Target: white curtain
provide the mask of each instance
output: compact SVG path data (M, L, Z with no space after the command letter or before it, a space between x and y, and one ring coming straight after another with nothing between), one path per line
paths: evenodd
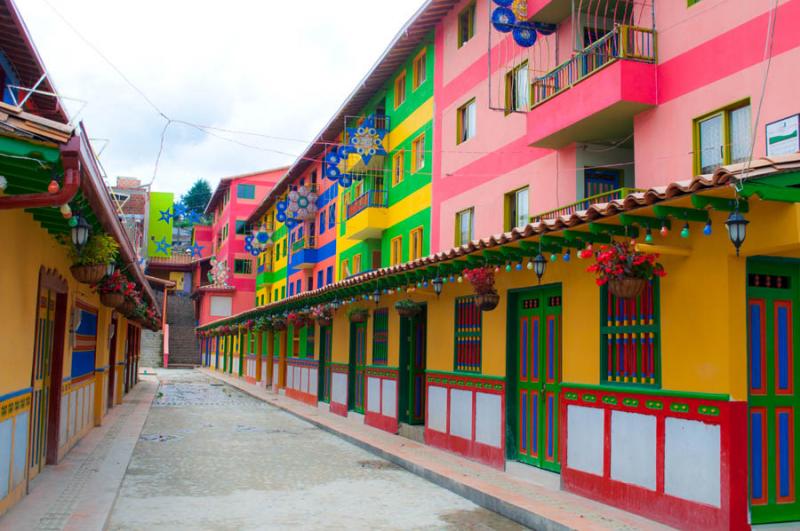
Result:
M527 111L530 105L529 100L530 87L528 75L528 65L526 64L521 66L516 70L515 77L515 89L516 93L515 98L516 102L516 106L515 110L520 111Z
M700 151L701 173L712 173L722 162L723 128L722 130L723 118L721 113L703 121L699 125L700 143L699 147Z
M751 107L749 105L730 111L731 163L743 162L748 158L752 139L751 136Z

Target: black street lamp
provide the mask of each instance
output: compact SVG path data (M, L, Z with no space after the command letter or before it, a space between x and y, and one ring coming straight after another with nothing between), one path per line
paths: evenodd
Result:
M70 228L72 242L77 248L81 248L87 243L91 227L84 217L79 215L76 215L77 220L73 227Z
M540 252L534 259L534 271L537 276L539 284L540 283L546 269L547 261L543 255Z
M438 275L433 281L432 280L433 284L434 291L437 296L437 297L441 294L443 287L443 281Z
M749 223L739 211L738 208L732 212L725 223L729 237L736 250L736 255L739 256L739 250L746 237L746 228Z

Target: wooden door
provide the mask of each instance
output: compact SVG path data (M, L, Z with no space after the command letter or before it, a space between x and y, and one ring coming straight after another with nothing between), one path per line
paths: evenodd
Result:
M329 403L330 399L331 375L332 339L332 326L321 326L319 338L319 361L320 365L319 372L318 400Z
M367 322L362 323L351 323L350 328L350 356L348 386L349 390L349 408L360 413L364 413L364 394L366 362Z
M51 368L54 346L54 335L56 316L56 291L40 285L37 304L37 315L35 332L34 355L32 382L32 401L30 422L29 451L29 471L28 480L33 479L44 467L46 463L48 421L49 415L51 380Z
M748 343L748 402L750 445L750 499L753 524L799 520L800 516L800 504L797 498L797 464L799 458L795 441L797 430L798 380L794 356L797 346L797 331L800 326L795 310L798 302L798 265L753 262L748 264L747 311Z
M401 371L400 380L400 420L409 424L424 424L425 412L425 398L426 394L425 381L427 330L427 313L424 306L420 313L412 317L402 317L400 335L400 367Z
M515 434L516 460L553 471L560 472L560 461L558 453L558 410L561 376L561 286L547 286L523 292L516 297L514 310L515 330L514 364L513 368L514 406L516 410L512 427Z
M117 330L118 322L116 318L112 319L110 341L108 371L107 405L108 410L109 409L114 406L114 401L116 377L116 356Z

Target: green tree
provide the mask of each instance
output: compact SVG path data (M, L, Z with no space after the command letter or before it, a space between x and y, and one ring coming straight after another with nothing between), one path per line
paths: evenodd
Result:
M188 211L196 210L199 214L203 212L211 197L212 193L209 183L204 179L197 179L186 194L181 197L180 201Z

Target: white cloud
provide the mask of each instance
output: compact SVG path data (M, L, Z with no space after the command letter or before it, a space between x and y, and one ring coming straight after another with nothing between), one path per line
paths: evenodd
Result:
M298 1L252 0L141 0L134 2L99 0L47 0L170 117L219 128L257 132L281 137L311 140L358 83L405 22L420 6L423 0L314 0ZM17 0L18 6L60 94L89 101L81 116L91 137L111 139L100 158L112 181L119 175L141 177L146 183L151 177L164 120L52 11L43 0ZM197 177L208 178L214 187L220 177L292 163L293 157L242 147L174 123L169 128L154 190L184 192ZM237 141L298 155L306 144L237 135ZM78 106L66 103L72 113Z

